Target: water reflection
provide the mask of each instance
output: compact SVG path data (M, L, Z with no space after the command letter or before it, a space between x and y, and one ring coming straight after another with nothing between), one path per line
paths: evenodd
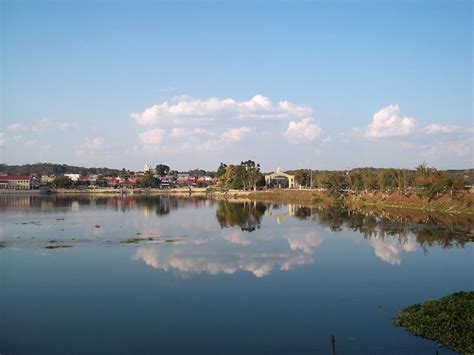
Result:
M216 217L222 229L223 228L227 228L235 226L239 226L241 230L251 232L260 227L262 217L266 210L266 205L258 202L248 201L238 203L225 201L220 201L216 213Z
M133 255L134 260L141 260L151 267L165 271L175 271L184 276L195 274L231 274L241 271L250 272L257 277L267 276L272 270L290 270L294 267L313 263L320 249L331 242L331 238L350 235L347 243L363 243L372 249L375 256L385 263L395 266L401 265L404 255L421 251L428 255L430 247L457 248L473 241L473 216L454 216L401 211L371 211L308 207L291 204L268 204L251 201L217 201L201 196L180 197L163 195L155 196L91 196L83 195L61 196L0 195L0 209L5 217L0 224L0 239L3 249L10 247L25 248L45 248L45 242L53 239L67 242L71 246L91 243L125 247L123 241L132 237L139 239L138 249Z
M215 252L205 250L199 251L191 250L187 248L181 248L172 251L154 247L144 247L137 250L133 257L134 260L141 260L153 268L165 271L177 271L181 276L185 277L203 273L212 275L225 274L233 274L239 271L244 271L252 273L255 277L260 278L266 276L275 268L284 271L288 271L299 265L309 264L313 262L312 256L306 254L288 253L278 253L266 252L258 253L254 252L244 253L227 253L217 256Z

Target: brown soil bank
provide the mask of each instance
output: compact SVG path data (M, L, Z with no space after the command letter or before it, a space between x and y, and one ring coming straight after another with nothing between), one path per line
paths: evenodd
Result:
M357 194L349 193L339 198L335 198L324 192L313 190L304 190L276 189L275 190L261 191L253 192L247 195L248 198L256 200L271 202L304 204L310 206L316 206L336 204L342 204L350 208L391 208L413 210L462 214L474 214L474 193L463 193L453 196L446 194L442 195L430 200L421 198L414 193L408 194L390 193L363 193Z

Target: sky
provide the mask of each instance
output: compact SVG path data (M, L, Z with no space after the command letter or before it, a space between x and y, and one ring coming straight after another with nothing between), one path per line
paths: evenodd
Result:
M0 162L10 164L46 162L140 170L147 163L153 165L164 163L177 170L201 169L216 170L220 162L231 164L250 159L260 163L263 171L299 169L344 169L367 166L413 168L422 163L441 169L474 168L473 63L473 6L471 1L448 0L444 1L193 1L21 1L1 0L0 5L0 79Z

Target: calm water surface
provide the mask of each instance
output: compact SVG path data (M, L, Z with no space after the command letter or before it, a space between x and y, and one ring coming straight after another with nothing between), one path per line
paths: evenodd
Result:
M472 229L473 220L426 216L380 216L329 209L323 210L292 205L273 205L250 202L226 202L197 197L49 197L0 195L0 354L57 353L137 353L326 354L331 353L331 335L335 334L338 353L425 354L451 354L449 350L437 347L436 343L416 337L393 325L392 318L401 308L461 290L474 289Z

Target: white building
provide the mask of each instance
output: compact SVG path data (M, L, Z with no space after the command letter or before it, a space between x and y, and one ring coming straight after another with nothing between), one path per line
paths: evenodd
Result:
M81 175L79 174L64 174L64 176L68 177L73 181L77 181L79 180Z
M153 173L154 171L154 170L151 165L147 164L145 164L143 172L145 173L149 172Z

